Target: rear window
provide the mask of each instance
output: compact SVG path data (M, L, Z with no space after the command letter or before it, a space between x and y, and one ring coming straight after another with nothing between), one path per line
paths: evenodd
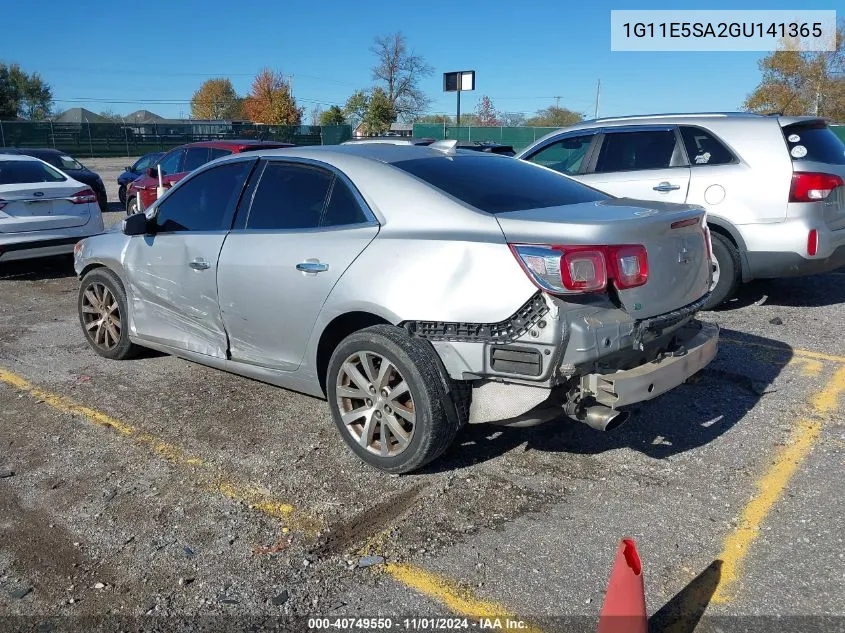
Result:
M840 165L845 164L845 145L826 124L818 122L809 124L795 124L786 126L782 129L791 157L793 161L808 161Z
M0 185L48 182L61 182L67 180L62 174L48 165L38 161L19 161L15 160L9 161L0 161Z
M392 163L398 168L423 180L431 185L473 207L492 214L605 200L609 196L557 173L517 159L479 155L460 155L415 159Z
M76 170L80 170L84 169L84 166L72 157L66 155L62 155L58 157L60 164L55 166L65 169Z

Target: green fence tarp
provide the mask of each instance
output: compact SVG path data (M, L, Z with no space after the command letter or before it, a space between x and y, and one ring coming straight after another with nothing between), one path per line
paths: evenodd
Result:
M445 126L441 124L414 124L413 129L413 136L421 138L433 138L438 140L451 139L462 141L480 141L495 142L512 146L517 152L547 134L558 129L553 127L463 127Z
M222 122L125 124L121 123L58 123L47 121L0 121L0 147L55 148L77 157L137 156L156 151L165 151L181 144L200 141L244 139L268 140L293 143L298 145L338 144L352 137L352 129L350 125L328 126L276 126Z

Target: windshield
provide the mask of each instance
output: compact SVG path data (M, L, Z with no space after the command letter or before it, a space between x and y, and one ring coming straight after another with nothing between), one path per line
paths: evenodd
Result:
M59 182L67 180L62 174L48 165L39 161L32 160L26 161L13 161L0 161L0 185L47 182Z
M55 165L62 169L76 170L80 170L85 169L84 166L75 159L66 155L62 155L58 157L59 164Z
M392 165L425 181L435 187L473 207L492 214L514 211L567 205L608 199L609 196L555 172L526 162L510 158L479 155L474 152L470 154L416 159L396 162Z

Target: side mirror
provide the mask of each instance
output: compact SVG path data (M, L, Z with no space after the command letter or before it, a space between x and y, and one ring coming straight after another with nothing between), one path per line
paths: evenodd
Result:
M158 178L157 169L150 167L145 170L146 177L147 176L151 178Z
M125 218L122 225L122 231L125 235L129 236L146 235L149 231L148 219L144 213L136 213Z
M125 171L129 172L133 172L134 174L133 168L130 166L125 166Z

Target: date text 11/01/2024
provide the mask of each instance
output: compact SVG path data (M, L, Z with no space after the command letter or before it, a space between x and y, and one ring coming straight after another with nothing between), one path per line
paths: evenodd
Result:
M681 38L735 38L744 37L749 38L769 36L775 38L796 37L809 37L820 38L823 34L822 22L806 23L770 23L720 22L715 24L707 22L641 22L633 23L627 22L622 25L625 30L625 37L646 38L662 37Z
M516 631L529 629L529 625L523 620L507 617L483 617L473 621L467 618L419 617L396 619L380 617L376 618L309 618L308 623L309 630L389 631L398 630L410 631L419 630L464 630L468 629L491 630L507 630Z

